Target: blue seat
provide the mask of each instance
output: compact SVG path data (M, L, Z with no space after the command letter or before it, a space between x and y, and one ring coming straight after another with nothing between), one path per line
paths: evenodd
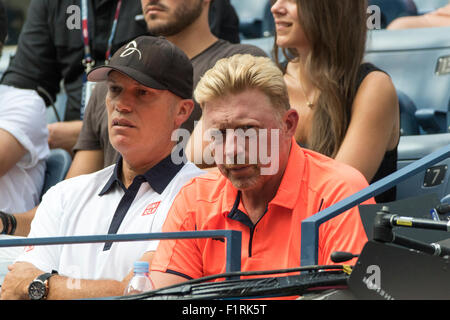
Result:
M425 108L415 111L415 117L418 123L422 129L426 134L445 133L450 132L450 99L449 101L447 111L431 109L432 108Z
M401 91L397 90L398 100L399 98L400 116L400 121L401 135L419 135L420 131L419 124L416 117L416 107L413 101L406 94Z
M423 130L426 134L443 133L447 132L447 112L442 111L440 110L436 110L428 108L424 108L416 111L415 116L418 122Z
M416 16L418 13L416 5L413 0L370 0L368 5L375 5L379 7L381 12L381 28L386 28L394 19L405 16Z
M266 37L273 36L275 33L275 22L273 16L271 12L271 6L270 1L267 1L264 11L264 15L262 23L262 36Z
M448 102L450 95L450 69L446 68L450 54L450 26L441 28L429 28L398 30L375 30L369 32L365 61L371 62L390 75L397 90L402 92L409 97L416 107L416 117L423 133L443 133L448 132L446 122L447 122Z
M47 123L53 123L61 121L65 116L67 99L67 95L63 87L61 87L61 91L59 92L53 105L47 107Z
M257 0L251 1L231 0L231 3L234 7L239 17L240 23L240 28L241 40L248 39L252 39L265 37L273 35L274 27L274 23L272 15L270 11L270 4L269 0Z
M48 158L46 162L46 169L43 189L41 195L41 197L53 186L64 179L68 171L72 161L70 154L66 151L62 149L52 149Z
M424 14L442 7L448 4L448 0L414 0L415 3L417 8L418 12L419 15Z
M440 200L450 193L450 173L448 169L450 168L450 158L448 158L407 179L397 185L397 200L405 199L411 197L432 193L437 195ZM408 136L401 136L398 148L398 157L397 168L401 169L410 164L420 159L445 146L450 144L450 133L441 133L439 134L414 135Z
M447 113L447 130L445 131L450 132L450 97L449 100L447 110L448 110Z

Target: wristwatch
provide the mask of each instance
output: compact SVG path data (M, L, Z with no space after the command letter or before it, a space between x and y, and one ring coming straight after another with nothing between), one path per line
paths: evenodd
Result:
M28 293L31 300L42 300L46 298L48 294L48 281L50 277L58 273L54 271L51 273L46 273L42 274L32 281L28 289Z

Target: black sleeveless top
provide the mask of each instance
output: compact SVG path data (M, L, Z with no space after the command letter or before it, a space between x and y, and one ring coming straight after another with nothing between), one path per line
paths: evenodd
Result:
M378 170L370 182L373 183L389 175L397 170L397 146L392 150L386 152ZM369 63L365 63L360 66L358 73L357 88L358 89L362 82L369 73L375 71L379 71L384 72L384 71ZM375 197L375 201L378 203L381 203L393 201L396 199L396 186L382 193Z
M394 149L386 152L380 165L376 173L372 179L369 183L373 183L389 175L397 170L397 145ZM358 71L357 80L357 91L361 84L367 75L372 72L377 71L385 72L374 65L370 63L362 63ZM374 197L377 203L381 203L395 201L396 197L396 188L395 186L390 189ZM284 67L284 73L287 64L281 66ZM298 142L301 147L303 145Z

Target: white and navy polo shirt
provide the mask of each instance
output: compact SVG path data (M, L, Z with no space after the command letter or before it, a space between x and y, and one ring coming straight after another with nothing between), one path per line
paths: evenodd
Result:
M29 238L92 235L143 233L160 232L171 205L180 188L192 178L204 173L191 162L178 165L174 164L169 156L144 174L136 177L127 190L120 179L122 161L119 159L118 163L95 173L76 177L62 182L53 187L45 194L32 223ZM75 279L109 279L122 280L131 270L134 262L146 252L156 250L159 240L143 241L63 245L35 246L26 247L23 254L15 261L25 261L46 272L56 270L62 275Z

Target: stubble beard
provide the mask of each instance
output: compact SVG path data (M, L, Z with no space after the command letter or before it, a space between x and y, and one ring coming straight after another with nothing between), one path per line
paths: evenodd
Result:
M246 176L237 177L233 175L230 171L223 167L219 167L219 171L221 171L222 175L226 177L232 184L236 189L243 191L250 188L251 189L259 184L261 177L261 176L260 172L258 168L253 168L253 174Z
M156 23L153 21L157 19L157 15L150 15L147 21L147 28L150 33L155 36L162 36L167 37L175 35L179 33L185 29L200 17L203 8L201 0L199 0L197 4L191 5L182 0L181 3L177 8L176 7L168 22L162 23Z

